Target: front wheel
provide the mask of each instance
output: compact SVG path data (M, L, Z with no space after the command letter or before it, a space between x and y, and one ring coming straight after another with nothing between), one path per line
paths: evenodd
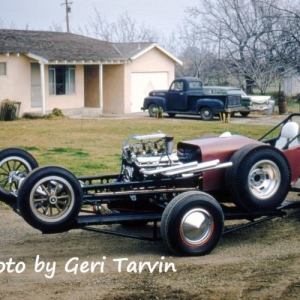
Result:
M200 113L201 119L205 121L211 121L213 118L213 114L212 110L208 107L203 107L202 109L201 107Z
M0 154L0 199L6 201L16 200L16 197L12 194L15 193L16 195L18 188L18 182L13 178L20 177L24 178L34 169L38 167L38 163L33 156L24 150L17 148L9 148L1 151Z
M34 170L25 180L21 186L18 195L18 204L22 217L33 227L40 230L45 233L53 233L66 231L70 229L75 223L76 218L81 208L83 196L82 189L78 180L72 173L65 169L60 167L49 166Z
M220 204L212 197L204 192L196 191L192 191L183 193L175 197L167 206L162 216L161 223L161 235L167 247L176 255L203 255L208 253L214 249L218 243L222 235L224 227L224 215Z
M157 115L158 110L158 106L155 104L150 104L148 108L148 112L150 117L156 117Z

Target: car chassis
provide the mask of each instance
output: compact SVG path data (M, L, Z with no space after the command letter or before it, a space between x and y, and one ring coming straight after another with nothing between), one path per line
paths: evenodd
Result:
M39 167L34 158L26 151L16 148L5 149L0 152L0 168L7 172L7 177L0 177L0 197L31 225L44 233L57 233L79 228L102 233L147 240L163 240L170 251L177 255L205 255L216 247L222 235L278 217L283 217L288 209L300 207L300 201L281 201L279 205L268 209L247 211L237 205L217 200L203 189L203 181L206 173L230 169L233 165L232 161L221 162L217 159L201 162L187 161L184 155L181 159L173 149L173 138L161 133L148 135L133 135L125 141L122 151L122 169L120 174L75 177L71 172L63 168L54 166ZM95 225L120 224L131 227L143 225L153 221L153 236L149 237L112 230L101 229ZM272 147L279 136L274 136L274 132L300 114L292 114L257 140ZM246 220L246 222L224 226L226 220ZM296 184L289 186L289 191L299 192L300 188ZM158 233L158 222L161 222L160 226L161 238ZM155 138L155 146L147 141ZM291 143L298 138L299 134L288 142ZM147 143L140 143L146 139Z

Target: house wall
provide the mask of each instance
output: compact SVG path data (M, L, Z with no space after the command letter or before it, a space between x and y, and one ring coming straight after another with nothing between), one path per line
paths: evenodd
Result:
M7 99L15 101L22 102L20 109L20 114L22 114L27 108L30 103L31 88L30 87L30 60L26 57L22 55L18 56L14 54L8 56L0 54L0 62L6 62L6 76L0 76L0 101Z
M31 71L30 63L35 61L23 55L18 56L14 54L8 56L0 54L0 62L6 62L6 66L7 76L0 76L0 101L7 99L21 102L20 115L21 116L25 113L42 113L42 107L31 108ZM45 105L46 112L51 112L53 108L66 109L75 109L84 107L84 70L82 65L76 65L75 94L65 95L49 95L49 84L48 65L44 65L45 77L45 99L46 107Z
M124 107L124 65L104 65L103 68L103 113L110 113L121 114L125 112Z
M128 113L132 112L132 91L135 87L132 84L131 80L132 74L141 74L154 76L162 72L167 73L166 87L159 87L159 89L168 87L174 79L174 73L175 65L172 59L157 48L154 48L127 64L109 65L103 65L103 113ZM75 94L67 95L49 95L49 78L48 65L44 65L45 79L45 109L47 114L55 108L66 110L80 109L86 107L99 107L99 66L90 66L76 65L76 83ZM18 56L13 54L8 56L0 54L0 62L7 62L7 76L0 76L0 101L7 99L23 102L21 105L20 116L27 112L32 113L42 113L42 107L31 108L31 74L30 63L36 61L23 55ZM149 92L146 87L141 89L145 95ZM143 100L144 95L138 98Z
M49 79L48 66L45 66L45 79L46 83L45 86L46 98L45 96L46 104L46 111L51 111L55 108L64 109L75 109L84 107L84 65L76 65L75 78L75 94L65 95L49 95Z

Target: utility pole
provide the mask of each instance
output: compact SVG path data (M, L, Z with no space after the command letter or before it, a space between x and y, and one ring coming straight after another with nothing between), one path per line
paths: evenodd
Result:
M71 6L73 2L68 2L68 0L65 0L65 3L60 4L63 5L65 5L66 13L66 22L67 32L70 32L69 25L69 14L71 11Z

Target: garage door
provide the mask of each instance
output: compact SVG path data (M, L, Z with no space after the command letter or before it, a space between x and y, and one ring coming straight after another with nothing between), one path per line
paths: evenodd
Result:
M143 105L144 98L148 96L148 95L151 90L164 89L169 89L168 82L168 72L147 72L145 73L132 73L131 76L131 112L141 112L141 108Z

